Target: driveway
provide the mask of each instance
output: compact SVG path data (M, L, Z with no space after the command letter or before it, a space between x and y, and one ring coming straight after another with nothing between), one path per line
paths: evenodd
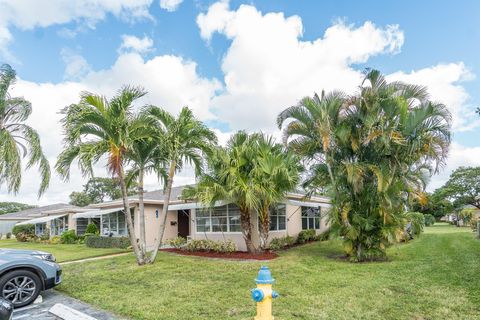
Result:
M120 318L104 311L99 310L89 305L60 293L54 290L50 290L43 293L43 302L37 304L33 304L23 308L14 311L13 320L55 320L60 319L47 311L55 304L60 303L84 313L99 320L122 320Z

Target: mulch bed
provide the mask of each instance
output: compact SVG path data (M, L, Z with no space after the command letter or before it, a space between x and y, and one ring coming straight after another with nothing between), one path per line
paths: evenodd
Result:
M193 256L205 257L210 258L231 259L244 260L271 260L277 258L278 256L276 253L269 251L253 254L246 252L241 252L239 251L231 253L222 253L201 251L197 251L193 252L179 249L172 248L164 249L160 249L161 251L174 253L182 255Z

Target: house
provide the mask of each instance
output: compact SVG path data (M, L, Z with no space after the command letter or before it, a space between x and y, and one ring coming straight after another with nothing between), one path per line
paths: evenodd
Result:
M70 206L70 205L62 203L55 204L39 207L32 208L16 212L0 215L0 234L5 235L12 232L13 228L15 225L24 221L28 221L34 219L39 218L45 215L43 211L55 210Z
M167 217L164 241L175 238L179 236L191 239L232 240L237 246L239 250L246 250L245 242L241 230L239 209L233 204L222 201L215 203L214 208L207 208L200 203L182 200L180 196L185 186L173 187ZM92 205L88 208L61 208L44 212L45 216L37 220L26 221L21 224L33 223L47 226L50 220L50 235L58 234L67 225L69 229L75 229L79 235L83 234L87 225L94 222L99 228L101 235L110 236L127 236L127 227L121 199ZM304 195L300 193L290 193L285 201L277 204L271 215L270 232L270 239L278 237L291 236L297 236L300 231L314 228L319 235L327 229L327 214L330 203L329 198L317 196L304 200ZM163 207L165 196L162 190L144 193L146 236L147 247L152 247L159 232ZM137 196L129 196L130 210L134 223L135 233L139 235L139 202ZM253 212L253 227L258 231L258 216ZM257 243L258 232L253 232L254 237L253 241Z

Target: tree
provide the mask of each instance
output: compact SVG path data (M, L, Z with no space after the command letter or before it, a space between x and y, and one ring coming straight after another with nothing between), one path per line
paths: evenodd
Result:
M450 176L448 181L437 191L440 197L451 199L456 209L460 208L466 205L472 205L479 209L480 209L480 167L458 167Z
M15 71L8 65L2 65L0 68L0 186L5 184L8 192L17 193L20 188L22 176L22 166L21 159L27 157L26 169L38 164L41 181L38 195L41 196L48 187L50 179L50 167L47 159L43 152L38 133L31 127L24 123L29 117L32 111L32 106L30 102L21 97L11 97L8 91L10 86L15 83L16 75Z
M411 202L410 210L414 212L420 212L426 215L433 215L437 220L453 211L453 206L450 201L446 199L438 193L438 188L433 194L425 193L423 198L417 199L413 199L412 204Z
M32 208L34 208L34 206L26 204L14 202L0 202L0 215L8 213L16 212Z
M148 127L133 112L133 102L147 94L142 88L128 87L122 88L115 97L109 100L102 96L86 92L81 94L80 102L67 107L61 112L64 116L62 121L65 132L65 142L64 149L59 156L56 165L56 170L64 179L68 180L71 166L73 161L78 160L79 168L84 176L93 176L93 165L99 162L103 157L107 156L107 170L119 181L123 202L124 212L126 219L130 241L139 266L146 262L146 257L141 251L134 232L132 217L130 213L130 206L125 178L125 167L128 160L127 155L136 141L144 138L151 133L144 130Z
M287 193L295 190L299 183L299 174L302 170L301 162L299 161L298 157L280 145L275 143L271 137L267 137L262 134L255 134L254 156L253 161L254 161L252 178L254 187L253 192L259 193L256 197L260 200L254 206L258 213L260 224L260 245L263 250L267 249L270 226L270 212L273 206L286 198Z
M87 206L93 202L90 196L84 192L76 192L74 191L69 195L70 201L69 203L76 206L83 207Z
M150 262L154 262L162 241L164 235L168 210L175 173L181 170L186 163L193 165L196 175L200 175L203 169L203 159L205 155L209 154L217 142L217 138L214 132L209 129L205 124L195 118L191 110L187 107L182 108L177 118L165 111L155 106L149 106L143 110L143 115L149 117L157 129L158 143L161 145L163 157L168 164L167 179L165 190L165 198L163 206L162 219L158 236L155 241L153 251L150 258Z
M120 183L117 178L105 177L92 177L83 187L83 191L79 192L72 192L70 195L70 204L80 206L86 206L93 203L98 203L118 199L122 197ZM137 185L135 181L128 183L127 192L129 196L136 194L137 190Z
M368 70L357 94L349 96L339 92L304 98L296 105L286 109L278 116L278 126L283 128L284 139L288 146L304 158L310 172L304 185L311 190L325 189L329 192L333 205L330 214L331 231L343 237L345 251L352 260L361 261L386 258L386 248L400 236L406 223L404 211L410 201L422 196L428 175L434 174L445 162L450 141L450 114L444 105L429 100L426 87L396 82L388 83L377 70Z

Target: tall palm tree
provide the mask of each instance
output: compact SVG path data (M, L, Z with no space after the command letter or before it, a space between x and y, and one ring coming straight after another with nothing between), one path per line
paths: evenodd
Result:
M388 83L377 70L367 70L358 94L349 97L339 93L304 98L298 105L286 109L278 118L279 128L285 123L284 136L288 146L303 156L310 165L308 178L304 183L312 189L325 188L331 193L333 205L330 216L333 230L344 237L345 252L354 260L359 261L384 257L386 247L397 238L404 224L403 212L409 200L421 196L425 185L425 177L436 172L446 159L450 138L450 114L444 105L429 100L426 87L396 82Z
M212 206L218 201L226 201L234 204L239 207L242 233L248 251L254 253L258 249L252 240L252 224L251 215L254 210L260 206L259 194L256 189L253 178L253 171L256 164L252 161L255 157L255 142L254 138L243 131L239 131L230 138L226 147L218 147L208 159L207 166L207 170L199 179L196 186L185 189L182 195L185 198L195 199L208 206Z
M107 169L111 174L119 179L123 201L124 213L126 218L129 236L138 264L142 265L146 262L146 258L139 246L135 235L126 185L125 167L128 161L128 154L133 152L133 147L136 141L148 137L151 133L143 121L133 113L133 102L147 94L143 89L129 86L122 88L112 99L108 100L103 96L85 92L81 94L80 102L66 107L62 112L64 116L62 121L65 132L64 149L59 156L56 165L56 170L65 180L69 179L71 165L76 159L83 175L93 175L93 165L97 163L103 158L107 157Z
M144 178L146 174L156 174L158 179L165 183L167 179L166 169L167 165L166 157L160 144L153 134L156 130L152 130L152 135L134 142L131 149L127 154L128 162L130 166L127 176L127 185L131 185L136 181L139 201L139 229L140 249L143 255L147 255L146 240L145 220L144 199ZM146 128L149 128L147 124Z
M38 133L31 127L24 123L28 118L32 111L32 106L30 102L21 97L11 97L8 91L10 86L15 83L16 75L15 71L8 65L2 65L0 68L0 185L5 184L9 192L17 193L20 189L22 174L22 168L21 159L27 157L26 169L30 168L35 165L39 166L41 181L40 187L38 195L43 194L49 185L50 177L50 168L49 163L42 149Z
M256 208L259 218L260 226L260 245L263 250L267 249L270 226L270 212L276 204L286 199L287 192L293 191L298 187L300 174L303 168L298 157L291 152L285 149L282 145L276 144L272 138L261 134L255 134L256 146L253 170L253 176L254 192L258 193L259 202Z
M209 129L204 123L195 118L191 110L187 107L182 108L177 118L166 111L154 106L149 106L143 110L142 114L149 117L156 125L159 142L162 148L162 153L168 163L167 181L165 189L165 198L163 206L162 219L158 236L155 241L152 253L149 260L150 262L154 262L159 249L161 245L165 230L168 210L175 173L181 170L186 163L192 164L198 176L203 171L203 159L205 155L209 154L217 142L217 138L214 132Z

